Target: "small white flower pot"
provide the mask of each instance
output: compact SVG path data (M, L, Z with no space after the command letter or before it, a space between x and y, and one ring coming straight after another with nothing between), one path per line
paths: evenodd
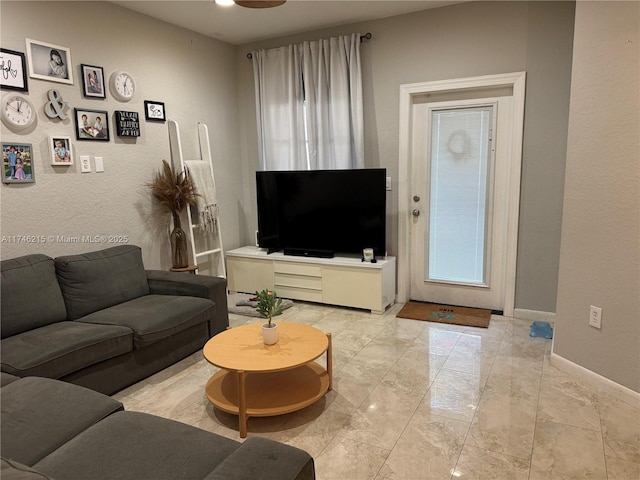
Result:
M271 327L268 326L268 323L263 324L262 329L263 340L265 345L272 345L278 343L278 325L272 322Z

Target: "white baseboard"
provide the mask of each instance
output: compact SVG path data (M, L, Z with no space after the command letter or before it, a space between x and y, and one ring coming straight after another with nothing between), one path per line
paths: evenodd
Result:
M544 321L548 322L553 323L555 319L555 313L553 312L537 311L533 310L521 309L515 308L513 317L518 319L536 321Z
M637 408L640 408L640 393L634 391L609 379L570 361L552 352L550 353L550 364L558 369L575 376L583 380L601 390Z

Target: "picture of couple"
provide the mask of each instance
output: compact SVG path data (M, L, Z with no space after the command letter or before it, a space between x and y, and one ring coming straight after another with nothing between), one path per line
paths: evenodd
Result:
M103 69L101 67L81 64L84 92L84 97L104 98L106 97L105 90Z

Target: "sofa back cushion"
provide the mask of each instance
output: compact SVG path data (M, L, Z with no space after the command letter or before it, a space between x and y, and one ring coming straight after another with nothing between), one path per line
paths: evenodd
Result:
M66 320L67 314L62 293L55 274L54 259L39 253L1 261L1 314L2 318L1 333L1 339L50 324Z
M94 252L77 255L59 257L55 259L55 269L67 309L68 320L75 320L94 312L149 294L149 290L146 274L142 260L141 249L133 245L122 245Z

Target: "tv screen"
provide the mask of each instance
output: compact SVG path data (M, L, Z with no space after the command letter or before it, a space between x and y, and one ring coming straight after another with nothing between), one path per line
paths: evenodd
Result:
M386 213L386 168L374 169L293 171L262 171L256 172L258 214L259 246L272 251L284 250L288 253L313 256L331 256L335 253L361 254L364 248L373 248L376 256L385 255Z

